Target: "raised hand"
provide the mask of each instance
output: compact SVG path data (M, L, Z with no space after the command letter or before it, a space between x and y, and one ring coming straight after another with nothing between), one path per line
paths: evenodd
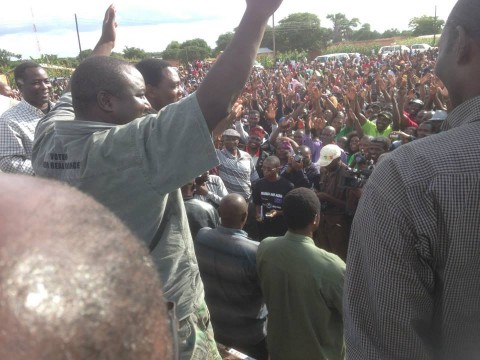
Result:
M246 0L247 6L247 11L251 11L261 18L267 18L271 16L278 8L282 2L282 0Z

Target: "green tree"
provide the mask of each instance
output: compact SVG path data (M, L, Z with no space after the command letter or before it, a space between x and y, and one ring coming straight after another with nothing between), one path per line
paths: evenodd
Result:
M410 20L408 25L412 32L414 36L429 35L437 34L441 32L445 23L446 22L442 20L431 16L424 15L420 17L415 17Z
M221 34L218 38L216 42L216 48L214 49L214 53L217 54L221 51L225 50L225 49L231 41L233 37L234 33L232 32L226 32L228 33Z
M363 24L361 28L353 33L351 37L352 40L356 41L360 41L371 40L380 38L381 34L377 31L372 31L371 28L370 24L366 23L364 24Z
M93 51L92 49L84 49L86 50L82 50L77 57L78 60L81 61L82 61L91 55Z
M327 14L327 19L331 20L333 25L332 30L332 39L334 43L337 43L346 40L351 40L352 36L354 32L354 28L358 27L360 22L358 18L353 18L349 20L345 14L339 13L334 14Z
M176 41L172 41L162 53L163 58L168 59L178 59L185 63L196 59L202 60L210 56L211 56L212 50L208 45L205 40L197 38L195 39L187 40L181 44Z
M320 48L326 46L326 34L325 29L321 28L320 24L320 20L317 15L310 13L294 13L279 21L275 29L276 49L282 52L289 51L294 49L307 51ZM272 48L272 35L273 29L269 28L266 32L262 46Z
M123 55L125 59L132 60L136 59L139 60L143 59L147 57L147 53L142 49L134 47L130 47L126 46L125 47L123 51Z
M179 57L179 53L181 49L181 44L177 41L173 41L168 44L166 48L162 53L162 57L166 59L178 59Z
M2 49L0 49L0 66L4 67L5 66L10 66L12 62L11 59L12 57L17 58L17 60L21 59L21 55L12 53L6 50Z

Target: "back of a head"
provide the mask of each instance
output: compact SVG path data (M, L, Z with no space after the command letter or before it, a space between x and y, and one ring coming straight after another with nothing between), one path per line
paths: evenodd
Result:
M86 59L79 65L72 76L70 84L71 84L72 101L75 112L78 116L84 114L90 107L95 106L97 99L97 94L101 91L106 91L112 94L117 95L124 92L126 84L125 70L134 66L122 60L111 57L103 56L94 56Z
M480 2L477 0L458 0L451 12L447 21L445 28L449 30L453 30L456 26L461 25L471 37L475 38L480 41L480 25L478 21L480 14Z
M248 206L243 196L239 194L235 193L231 193L222 198L218 211L220 216L222 225L226 227L233 228L241 228L246 220L248 211Z
M159 278L145 248L133 236L128 229L107 210L92 199L76 190L55 182L22 176L10 175L0 175L0 321L5 331L0 332L0 359L49 359L170 359L172 355L172 346ZM21 192L21 202L17 196Z
M308 225L312 223L316 215L320 214L320 203L318 198L314 192L310 189L304 188L297 188L290 191L285 197L282 205L283 215L289 229L294 230L302 230L306 229Z
M18 88L22 86L26 70L32 68L40 68L42 67L38 64L32 61L25 61L18 65L14 70L14 78Z
M145 59L136 64L135 66L142 75L144 79L146 85L157 86L162 79L162 71L164 68L171 67L171 64L166 61L161 59L149 58L150 59Z

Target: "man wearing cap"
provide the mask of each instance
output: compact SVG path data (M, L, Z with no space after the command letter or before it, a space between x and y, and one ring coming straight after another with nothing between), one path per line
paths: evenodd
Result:
M250 133L247 141L246 150L252 158L254 165L255 163L255 168L258 174L259 178L263 178L263 173L262 168L264 160L270 155L261 148L261 143L262 144L266 133L262 126L257 126L250 129Z
M319 164L321 168L320 173L320 181L316 193L322 205L320 224L315 239L315 243L319 247L336 254L345 260L347 255L348 239L350 231L351 217L346 214L346 195L345 180L348 176L348 167L341 160L342 149L336 145L330 144L323 147L320 153L320 157Z
M240 134L235 129L226 129L222 135L223 149L218 149L216 150L219 163L218 169L220 178L222 179L229 193L239 193L248 201L251 196L251 183L259 178L252 158L248 153L243 151L238 148L240 138Z
M358 113L356 113L358 119L361 126L361 130L363 131L363 135L367 135L375 137L381 136L388 137L391 132L393 131L391 127L391 123L393 118L393 113L386 111L381 111L377 116L376 124L369 120L364 116Z

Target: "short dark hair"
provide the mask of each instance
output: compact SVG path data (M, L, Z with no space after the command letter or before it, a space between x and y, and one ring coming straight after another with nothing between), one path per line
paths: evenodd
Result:
M480 16L480 3L476 0L458 0L451 12L444 28L449 34L446 49L450 50L454 43L454 41L458 36L458 31L456 30L456 26L462 26L468 35L474 38L478 41L480 41L480 25L478 21L478 16Z
M43 68L39 64L32 61L25 61L18 65L14 70L14 77L17 87L18 87L25 78L25 73L27 69L34 68Z
M162 70L172 66L169 62L161 59L149 58L150 59L145 59L136 64L135 66L142 75L144 79L146 85L156 86L162 81L163 77Z
M297 188L289 192L285 197L282 205L283 215L289 229L296 230L303 230L312 222L316 215L320 213L320 203L318 198L314 192L310 189L304 188Z
M97 94L101 91L106 91L114 95L121 95L125 89L126 76L124 70L128 68L132 68L134 66L122 60L111 57L101 56L93 56L83 61L77 68L71 78L71 83L72 103L76 114L84 114L85 110L92 106L96 101Z
M389 150L391 145L391 141L388 138L384 137L374 137L370 142L370 144L378 144L382 145L385 151L387 151Z

